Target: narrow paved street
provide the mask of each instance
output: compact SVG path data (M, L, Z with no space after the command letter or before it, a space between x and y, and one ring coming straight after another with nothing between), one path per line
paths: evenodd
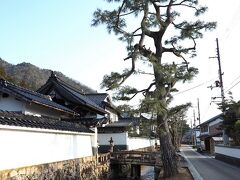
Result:
M228 164L221 161L217 160L210 156L206 156L202 155L191 148L191 146L183 146L182 145L181 150L182 155L186 157L186 158L189 163L191 171L195 171L195 179L214 180L239 180L240 178L240 168Z

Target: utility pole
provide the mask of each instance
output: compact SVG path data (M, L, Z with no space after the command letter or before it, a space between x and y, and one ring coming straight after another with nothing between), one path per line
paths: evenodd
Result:
M193 132L192 119L191 120L190 124L191 130L191 142L193 146Z
M212 58L217 58L218 62L218 66L219 68L218 72L219 76L219 81L215 81L216 85L215 87L219 87L221 90L221 105L222 107L221 108L224 115L225 113L225 109L226 111L225 104L225 100L223 81L223 77L222 79L223 74L221 66L221 62L220 55L219 45L218 38L216 38L217 52L217 56L215 57L209 57ZM229 139L225 132L225 128L223 131L223 139L224 145L228 145L229 143ZM213 88L212 85L211 88ZM216 98L215 96L214 100Z
M222 111L224 114L225 110L225 98L224 93L223 82L222 75L223 75L221 67L220 52L219 47L218 38L216 38L217 50L217 56L219 68L219 75L220 85L219 83L221 91L222 105Z
M194 121L193 128L193 132L194 134L193 133L194 146L196 146L196 121L195 114L195 110L193 110L193 115Z
M197 98L197 103L198 113L198 117L197 118L199 122L199 127L198 131L199 135L198 133L199 136L201 134L201 130L200 125L201 124L200 117L200 109L199 102L199 98ZM201 150L201 141L200 139L198 143L197 141L197 137L196 139L196 143L198 147L197 146L198 150L202 151ZM196 136L197 136L197 135L195 132ZM197 129L196 130L197 132Z
M197 98L197 104L198 112L198 116L199 126L201 124L200 117L200 109L199 102L199 98Z
M196 126L196 121L195 114L195 110L193 110L193 115L194 121L193 128L197 127Z

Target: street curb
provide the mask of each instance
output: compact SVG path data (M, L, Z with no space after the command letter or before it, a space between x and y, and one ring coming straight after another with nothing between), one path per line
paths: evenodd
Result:
M192 164L185 155L183 151L180 152L180 153L184 158L187 162L188 164L188 168L194 179L195 180L204 180Z

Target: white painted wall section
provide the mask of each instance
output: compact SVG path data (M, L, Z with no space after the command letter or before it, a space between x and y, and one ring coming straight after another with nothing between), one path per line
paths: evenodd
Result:
M109 113L111 122L117 122L118 120L118 116L115 112L110 109L105 109L107 113L108 112Z
M108 145L110 144L109 141L111 137L112 137L112 138L114 142L114 144L121 145L127 145L128 133L126 132L122 132L124 133L99 133L98 135L98 139L99 145Z
M114 145L126 145L128 148L128 150L132 150L142 148L153 146L154 146L156 142L159 146L159 140L143 138L133 137L128 137L128 133L126 132L122 133L106 133L98 134L98 137L99 145L108 145L110 144L109 141L112 136L113 142L114 140Z
M35 131L34 129L28 128L22 128L18 127L14 128L10 126L6 126L0 125L0 146L1 144L0 153L0 170L15 168L45 163L47 163L65 160L83 157L92 156L92 151L91 136L94 136L94 134L88 133L77 133L65 131L59 131L43 130L39 129Z
M33 103L31 104L26 104L26 106L25 113L23 114L30 115L39 115L39 116L43 115L54 118L58 118L59 119L63 113L60 111L54 109L50 109L47 107L45 107L41 105L38 105Z
M17 100L13 97L12 96L6 97L1 97L0 95L0 110L9 111L17 111L24 112L25 110L25 103L22 102Z
M5 98L0 96L0 110L7 111L12 111L21 112L24 114L28 115L32 115L39 116L44 115L49 117L58 118L65 114L65 113L62 112L58 110L50 109L47 107L46 107L32 103L33 104L27 104L26 102L17 100L12 96L5 97Z
M221 146L215 146L215 153L221 154L232 157L239 158L240 160L240 149L238 148L223 147Z
M159 146L159 142L158 142L153 139L142 138L130 137L132 138L128 138L128 143L127 141L128 146L128 150L132 150L142 148L153 146L154 146L156 142L157 142Z
M96 149L98 148L98 144L97 139L98 141L97 136L98 138L98 132L97 127L92 127L94 128L90 128L93 132L94 130L94 134L95 135L91 136L91 139L92 147Z

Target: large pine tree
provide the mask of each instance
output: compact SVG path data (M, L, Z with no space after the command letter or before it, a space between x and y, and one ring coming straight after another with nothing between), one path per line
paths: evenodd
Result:
M113 72L109 75L105 75L101 86L110 90L114 89L118 90L117 98L123 100L129 100L139 93L143 93L144 98L141 102L141 108L156 114L158 127L157 131L159 136L164 172L164 177L169 177L178 174L176 153L171 141L167 118L168 112L168 105L176 82L189 80L198 72L196 68L190 67L187 58L196 56L196 39L203 37L203 31L215 29L216 22L205 22L200 20L200 17L208 8L198 5L198 0L108 0L106 1L113 4L106 10L98 9L94 12L93 17L92 25L97 26L101 24L105 24L108 32L112 32L116 34L120 40L126 43L128 54L124 60L131 60L131 67L125 70L121 73ZM124 86L124 82L132 75L138 73L153 74L153 81L150 82L145 89L138 89L134 87ZM151 73L139 71L136 62L138 61L144 61L153 68ZM176 58L166 59L163 55L169 53L173 54ZM184 16L185 12L189 14Z

